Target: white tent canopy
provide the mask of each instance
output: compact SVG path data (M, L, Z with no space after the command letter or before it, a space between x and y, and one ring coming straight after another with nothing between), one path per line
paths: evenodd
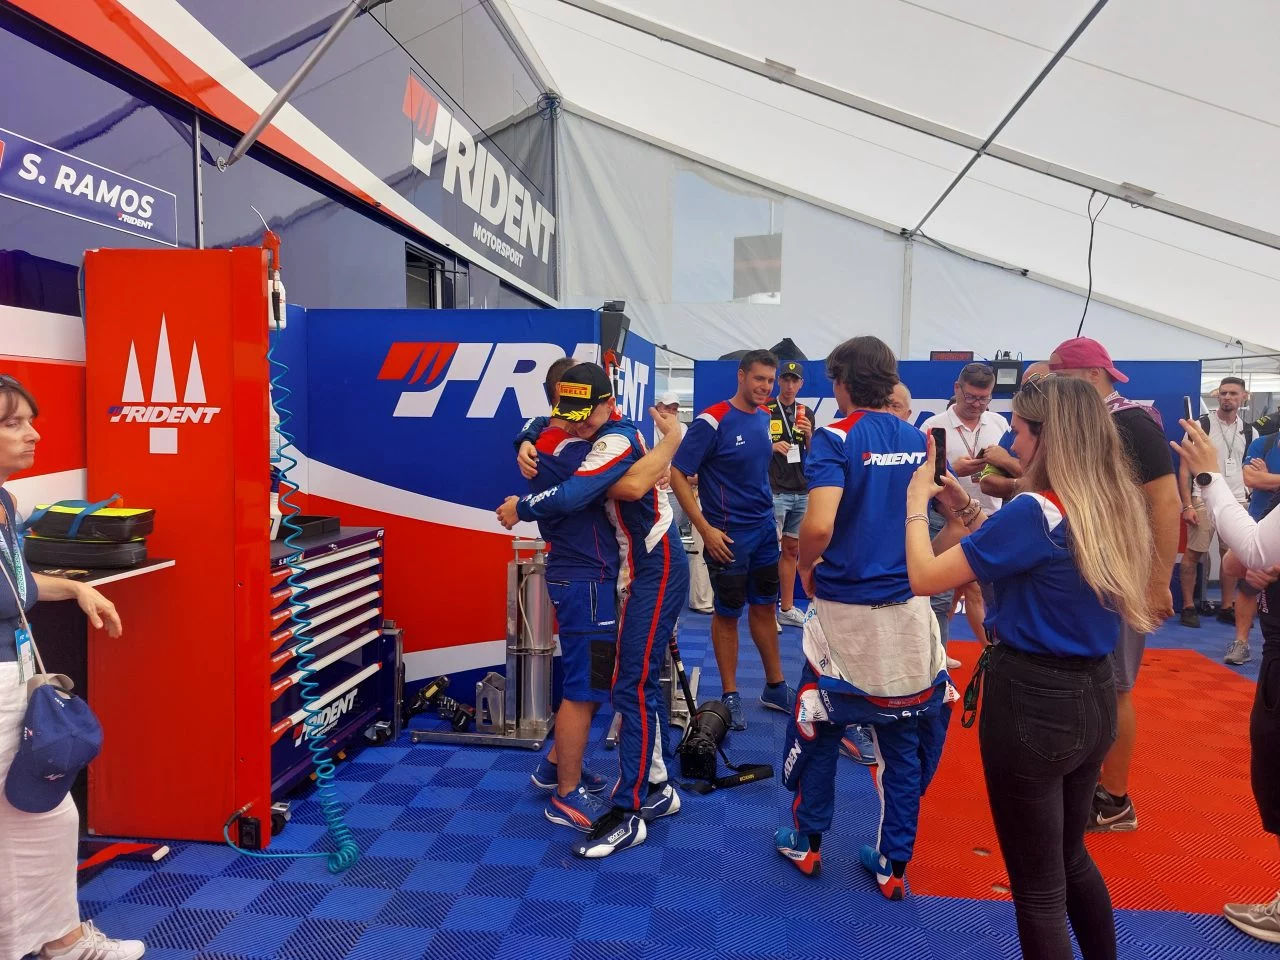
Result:
M895 234L902 230L1075 291L1088 286L1089 200L1096 215L1107 194L1139 200L1111 199L1098 217L1092 260L1094 294L1139 316L1157 318L1171 334L1205 334L1175 354L1221 355L1236 340L1251 348L1280 348L1273 307L1280 299L1280 186L1269 168L1280 154L1280 62L1272 50L1280 31L1280 6L1265 0L1103 0L802 0L783 6L752 0L632 0L626 5L596 0L508 0L508 5L570 114L598 118L755 185L869 222ZM582 286L566 254L565 301L600 293ZM669 327L646 331L678 348L700 342ZM1051 62L1049 70L980 157L978 151ZM571 210L585 206L569 176L562 177L562 202ZM784 304L792 295L793 239L788 221ZM1075 333L1064 318L1048 339ZM1054 62L1065 42L1078 30L1078 39ZM917 309L908 303L903 326Z

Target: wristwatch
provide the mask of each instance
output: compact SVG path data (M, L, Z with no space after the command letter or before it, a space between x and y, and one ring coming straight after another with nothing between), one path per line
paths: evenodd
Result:
M1213 476L1211 473L1203 472L1198 474L1195 478L1197 485L1202 488L1206 487L1211 483Z

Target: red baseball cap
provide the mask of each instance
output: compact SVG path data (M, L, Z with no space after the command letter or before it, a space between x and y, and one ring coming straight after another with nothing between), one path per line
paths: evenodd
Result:
M1050 370L1101 368L1105 370L1114 381L1122 383L1128 382L1129 378L1116 368L1107 350L1098 341L1085 337L1076 337L1062 343L1051 353Z

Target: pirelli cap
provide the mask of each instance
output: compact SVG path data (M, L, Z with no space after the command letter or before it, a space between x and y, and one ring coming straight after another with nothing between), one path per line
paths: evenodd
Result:
M612 384L602 367L591 363L581 363L568 369L561 377L558 384L559 398L552 412L552 416L573 422L585 421L597 405L613 396Z
M778 373L778 377L794 377L800 379L804 379L804 371L803 364L798 361L784 361Z

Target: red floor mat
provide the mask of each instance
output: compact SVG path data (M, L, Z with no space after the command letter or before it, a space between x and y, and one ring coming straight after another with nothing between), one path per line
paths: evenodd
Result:
M1255 685L1194 651L1148 649L1135 693L1140 736L1130 781L1140 827L1133 833L1090 835L1088 845L1106 879L1117 908L1219 913L1224 902L1267 900L1280 888L1280 854L1275 837L1263 832L1249 786L1248 718ZM951 724L943 761L923 805L915 857L908 873L914 894L1008 900L1008 881L987 806L976 726L967 730L960 726L958 703ZM948 649L965 663L954 675L962 691L980 652L977 643L951 642Z

